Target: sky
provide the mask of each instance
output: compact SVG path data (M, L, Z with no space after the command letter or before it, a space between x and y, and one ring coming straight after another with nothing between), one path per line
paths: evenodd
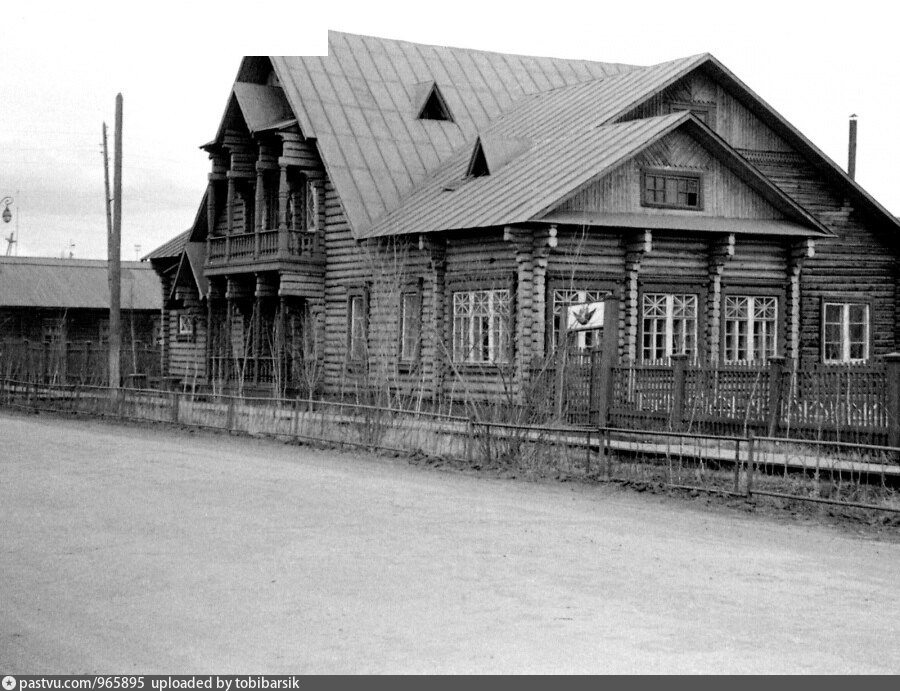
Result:
M328 29L434 44L513 53L647 65L707 51L715 56L840 166L847 167L848 115L859 115L857 181L892 213L900 215L900 184L895 175L900 156L900 56L896 14L889 2L710 2L706 0L618 2L524 1L373 2L235 1L204 2L44 2L37 0L5 7L0 19L0 198L12 196L13 221L0 226L4 238L18 229L18 256L107 258L101 127L107 122L111 157L116 93L124 94L122 259L141 257L191 225L206 185L210 162L200 146L214 138L242 56L258 54L324 55Z

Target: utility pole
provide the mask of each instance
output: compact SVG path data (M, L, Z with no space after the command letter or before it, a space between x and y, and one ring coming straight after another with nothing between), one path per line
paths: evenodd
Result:
M123 104L122 93L116 95L114 146L114 172L113 189L114 203L112 225L112 231L109 235L108 252L110 306L109 329L109 385L115 392L120 388L121 378L120 367L121 345L121 242L122 188L122 138Z
M112 210L111 205L112 199L110 191L109 168L108 145L107 126L104 120L102 127L102 149L104 165L105 203L107 232L108 238L108 247L110 242L112 233Z

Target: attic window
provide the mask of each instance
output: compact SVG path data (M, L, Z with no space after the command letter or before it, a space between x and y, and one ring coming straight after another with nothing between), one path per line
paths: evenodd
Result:
M641 202L643 206L696 210L702 210L702 181L701 174L650 170L642 172L642 193Z
M715 106L712 104L707 104L691 102L672 102L669 107L671 113L689 111L698 119L705 124L712 127L715 121Z
M418 115L418 119L454 122L449 109L438 87L435 83L430 90L426 99Z
M466 177L480 177L489 175L490 173L482 144L480 138L476 140L472 156L467 171Z

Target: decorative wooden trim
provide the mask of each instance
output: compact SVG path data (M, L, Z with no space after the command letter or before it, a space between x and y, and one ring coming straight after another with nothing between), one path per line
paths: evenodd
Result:
M521 403L530 378L530 368L533 350L533 336L535 322L541 318L534 312L535 234L531 229L507 227L504 230L504 240L513 244L515 250L516 272L516 289L511 295L511 317L514 311L514 330L511 344L514 355L511 359L515 367L514 374L514 394Z
M813 257L815 252L814 239L801 239L790 244L788 250L788 293L786 301L786 314L788 318L785 335L786 357L790 359L794 368L799 365L800 355L801 305L801 277L802 269L806 259Z
M722 336L721 325L722 276L727 262L734 256L735 246L735 236L733 232L727 235L716 237L709 242L708 249L708 263L709 281L706 299L706 306L707 326L706 330L707 356L711 362L720 361L722 356L721 349Z
M622 298L623 309L619 312L620 326L619 330L622 340L620 347L620 357L629 362L637 362L638 329L639 315L639 280L641 263L645 255L652 251L652 231L648 230L625 234L626 249L625 256L625 277Z

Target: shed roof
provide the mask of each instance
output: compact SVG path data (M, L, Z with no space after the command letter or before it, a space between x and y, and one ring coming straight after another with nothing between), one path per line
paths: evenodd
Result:
M40 307L72 309L108 309L110 305L108 281L108 265L106 260L60 259L33 257L0 257L0 307ZM160 310L162 301L160 280L150 264L141 262L123 261L121 265L121 307L126 310Z

